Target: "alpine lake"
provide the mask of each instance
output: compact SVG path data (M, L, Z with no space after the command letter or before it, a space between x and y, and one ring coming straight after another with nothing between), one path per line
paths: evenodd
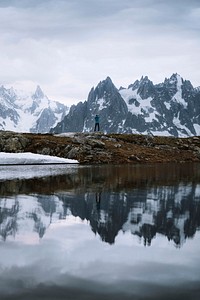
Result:
M61 299L100 300L126 299L151 300L200 300L200 163L185 163L184 164L106 165L84 166L80 165L0 166L0 300L33 300L44 299L53 300Z

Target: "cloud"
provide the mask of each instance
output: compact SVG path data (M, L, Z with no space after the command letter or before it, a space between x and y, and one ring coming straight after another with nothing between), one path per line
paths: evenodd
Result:
M200 40L199 36L200 24L200 4L198 0L169 1L155 0L102 0L98 1L88 0L59 0L55 1L49 0L34 1L22 0L0 1L0 44L1 50L0 65L1 69L0 82L4 84L13 84L17 82L25 83L30 80L35 84L40 84L50 98L73 101L86 99L91 87L109 75L117 86L130 84L143 75L148 75L153 81L160 82L173 73L177 72L186 79L191 80L194 85L200 85L199 78L200 61L199 54Z
M67 299L83 299L131 299L135 296L141 299L183 299L183 295L188 299L197 299L200 294L199 283L200 276L199 257L200 234L197 232L194 239L188 239L183 248L178 249L168 242L165 236L159 235L152 243L151 247L145 247L129 232L125 233L119 232L115 244L110 245L101 241L99 237L92 232L88 221L68 215L66 220L53 221L41 240L33 239L33 235L29 232L27 242L25 233L30 230L30 223L25 221L25 228L20 219L21 227L13 239L8 239L1 244L0 267L0 299L8 299L35 299ZM32 211L34 204L31 200L35 201L34 197L22 195L17 196L17 202L24 201L26 207Z

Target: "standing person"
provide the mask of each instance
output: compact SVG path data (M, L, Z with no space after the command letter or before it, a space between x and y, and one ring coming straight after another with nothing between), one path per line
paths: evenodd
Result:
M94 131L99 131L100 129L99 121L99 117L97 114L95 117L95 126Z

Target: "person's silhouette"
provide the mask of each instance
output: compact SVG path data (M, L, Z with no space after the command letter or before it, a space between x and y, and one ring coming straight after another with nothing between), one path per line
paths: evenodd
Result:
M99 121L99 117L97 114L95 117L95 124L94 131L99 131L100 129Z

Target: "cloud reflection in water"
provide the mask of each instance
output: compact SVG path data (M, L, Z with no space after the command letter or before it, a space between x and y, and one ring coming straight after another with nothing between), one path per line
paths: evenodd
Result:
M1 192L0 232L6 242L1 242L0 257L0 291L1 299L121 299L199 299L200 291L200 263L199 252L200 246L199 219L199 179L196 172L187 169L187 173L193 174L188 182L179 170L169 176L164 170L168 180L164 183L162 177L162 167L147 169L134 167L126 171L116 167L115 172L108 167L96 168L82 168L76 173L32 181L4 182L0 185ZM143 247L145 237L151 238L151 247ZM177 242L178 235L181 248L174 247ZM168 241L166 236L170 236L173 243ZM96 197L96 193L101 193L100 198Z

